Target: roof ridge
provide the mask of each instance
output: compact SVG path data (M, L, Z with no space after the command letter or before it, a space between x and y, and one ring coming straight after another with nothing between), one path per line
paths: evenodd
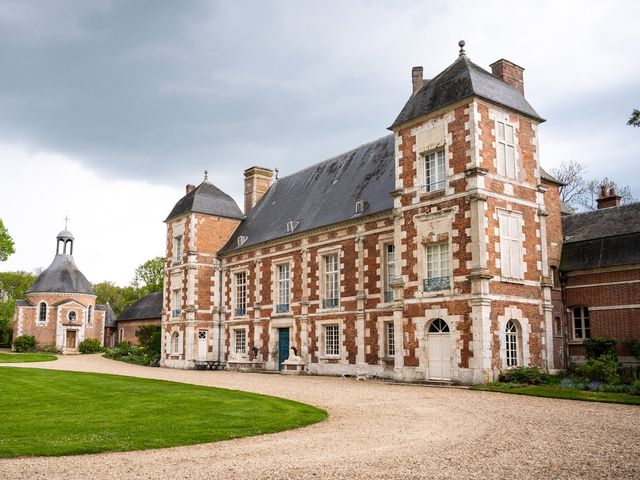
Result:
M640 201L636 201L638 202L633 202L619 205L615 207L599 209L597 208L592 210L588 210L583 212L577 212L571 215L566 217L567 218L575 217L576 216L594 214L604 212L608 212L621 211L618 209L626 209L629 207L640 206Z

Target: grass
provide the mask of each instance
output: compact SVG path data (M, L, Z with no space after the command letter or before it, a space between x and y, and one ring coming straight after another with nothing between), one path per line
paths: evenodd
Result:
M495 385L477 386L471 388L477 390L498 392L523 395L586 401L640 405L640 396L629 395L631 394L588 391L554 385L531 386L508 384L493 384Z
M57 360L57 357L55 355L46 353L18 353L14 354L0 353L0 363L11 363L34 362L40 362Z
M37 455L50 456L116 451L138 450L204 443L282 431L315 423L327 418L326 412L308 405L279 398L244 392L163 381L111 375L22 368L0 367L0 403L2 407L0 435L0 457L31 456Z

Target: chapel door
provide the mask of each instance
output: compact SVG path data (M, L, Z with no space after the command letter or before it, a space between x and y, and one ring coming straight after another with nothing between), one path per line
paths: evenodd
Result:
M450 380L451 376L451 354L450 333L448 325L441 319L436 319L431 323L428 333L429 378L436 380Z
M282 363L288 358L289 354L289 328L279 328L278 331L279 336L278 349L278 369L282 371Z
M198 360L202 361L206 361L207 351L207 330L198 330Z
M67 330L66 333L66 348L69 349L76 349L76 333L78 333L74 330Z

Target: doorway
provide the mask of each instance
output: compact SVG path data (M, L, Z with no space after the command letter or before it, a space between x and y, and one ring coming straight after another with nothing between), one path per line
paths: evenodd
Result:
M445 321L441 319L436 319L429 325L428 335L429 379L438 380L450 380L451 376L451 353L450 332L449 327Z
M205 361L207 354L207 330L198 330L198 361Z
M282 370L282 363L288 358L289 354L289 328L278 328L278 340L279 338L278 347L278 370Z
M77 333L76 330L67 330L66 333L66 340L65 345L67 349L75 350L76 348L76 337Z

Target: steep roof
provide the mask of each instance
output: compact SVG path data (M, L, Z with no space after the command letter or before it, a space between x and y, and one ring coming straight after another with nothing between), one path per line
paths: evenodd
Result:
M389 128L393 128L468 97L476 96L504 106L539 121L544 121L527 101L519 91L469 60L466 55L460 55L456 61L430 81L424 83L423 87L409 99L394 122Z
M27 293L47 292L66 293L75 293L95 295L89 282L83 274L77 268L74 261L73 256L64 254L57 254L50 266L39 275Z
M240 225L222 251L226 252L293 234L359 217L393 209L393 200L389 194L394 188L394 135L389 135L312 166L276 181ZM355 202L362 199L367 204L362 214L355 214ZM287 223L291 220L299 223L293 232L287 232ZM237 241L238 236L248 237L242 246L238 248Z
M180 199L175 205L165 221L175 218L188 213L200 213L235 219L243 219L244 215L233 198L216 187L207 180L205 180L192 191Z
M104 323L105 327L116 327L116 316L109 304L108 303L105 305L96 305L96 310L103 311L105 312L105 321Z
M603 209L566 216L562 218L564 241L560 269L564 271L581 270L627 265L640 264L640 202L627 205Z
M126 308L118 318L117 321L145 319L160 319L162 314L162 304L163 296L162 292L156 292L145 295L136 302Z

